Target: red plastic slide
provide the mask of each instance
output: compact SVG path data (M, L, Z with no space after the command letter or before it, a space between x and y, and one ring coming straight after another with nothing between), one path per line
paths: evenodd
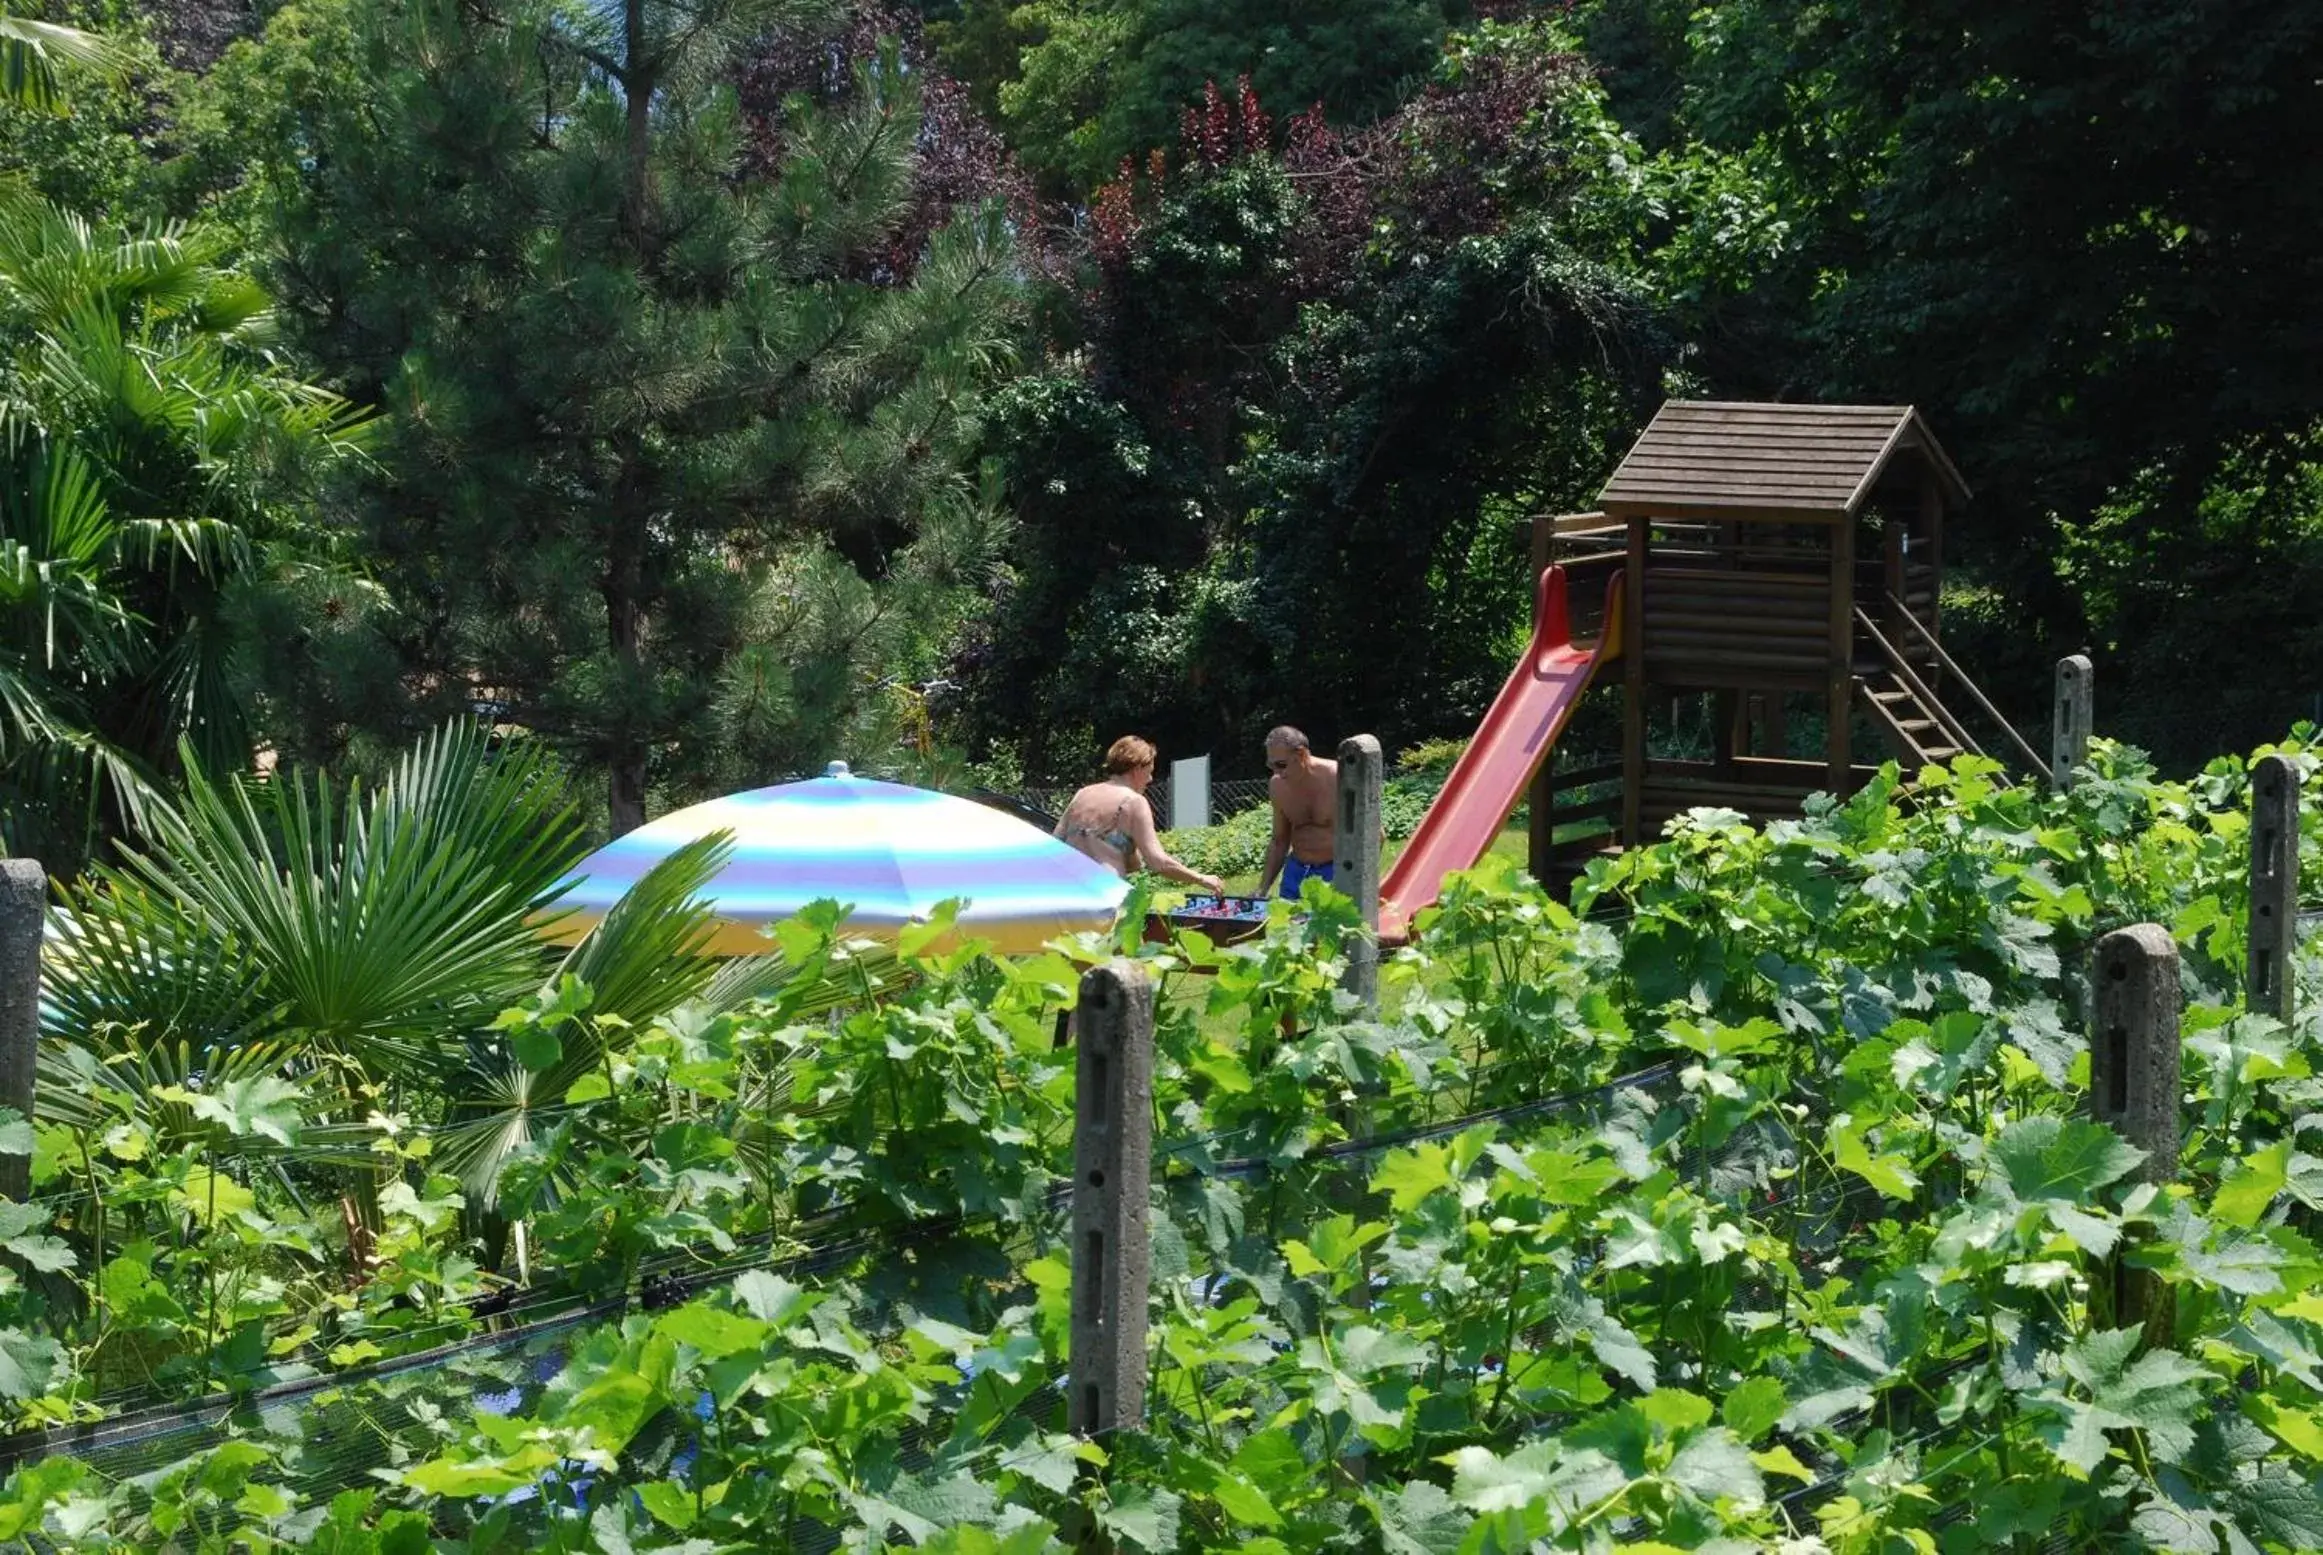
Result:
M1446 873L1473 867L1486 853L1602 664L1619 655L1619 574L1608 587L1604 626L1596 645L1576 645L1571 639L1563 568L1551 565L1539 579L1533 638L1438 795L1381 886L1380 933L1383 942L1400 943L1408 938L1410 919L1437 899Z

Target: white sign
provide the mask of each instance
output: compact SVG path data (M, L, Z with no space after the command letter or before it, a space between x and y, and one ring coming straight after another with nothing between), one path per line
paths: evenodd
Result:
M1210 803L1210 757L1204 756L1173 761L1171 776L1170 820L1173 828L1205 827L1211 824Z

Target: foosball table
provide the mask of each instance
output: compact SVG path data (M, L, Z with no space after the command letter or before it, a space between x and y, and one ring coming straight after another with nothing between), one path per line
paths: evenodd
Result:
M1200 895L1191 897L1169 911L1148 913L1144 938L1149 942L1166 943L1178 930L1192 930L1219 944L1233 943L1256 935L1264 929L1268 907L1267 898L1224 895Z

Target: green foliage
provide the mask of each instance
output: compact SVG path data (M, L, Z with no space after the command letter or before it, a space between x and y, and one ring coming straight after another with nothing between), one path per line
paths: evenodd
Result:
M835 105L792 102L770 123L745 116L723 76L762 34L811 46L814 8L651 6L598 20L522 0L488 15L397 3L288 10L226 69L257 89L250 107L213 101L211 123L285 137L258 159L259 191L278 202L285 298L299 344L355 395L393 409L378 476L361 487L356 538L382 588L350 627L343 599L307 598L271 668L294 746L329 756L484 695L582 769L604 774L613 829L641 822L649 788L691 794L881 746L891 714L870 683L910 669L947 635L988 566L1000 519L974 464L983 390L1011 361L1015 315L1007 233L997 209L965 206L917 251L895 254L921 120L916 81L892 52L862 63Z
M673 851L568 950L547 943L563 917L555 903L584 848L572 804L541 748L528 742L495 749L483 728L466 720L408 752L375 791L287 770L262 783L214 779L192 764L186 801L156 808L150 846L70 887L69 938L46 986L55 1038L43 1058L44 1116L101 1132L112 1104L78 1099L89 1088L121 1099L138 1137L171 1141L199 1135L206 1122L248 1120L263 1135L275 1071L299 1076L318 1126L303 1141L352 1178L348 1191L367 1204L379 1189L376 1159L420 1113L431 1122L430 1159L455 1177L476 1212L494 1214L508 1161L569 1120L570 1093L605 1065L608 1035L683 1011L700 1020L770 997L804 1013L830 1007L813 989L835 950L814 940L720 965L703 954L713 910L699 895L730 854L719 836ZM886 985L888 962L849 950L856 996Z
M73 22L103 40L108 59L100 69L67 68L63 101L46 105L10 99L0 91L0 181L11 182L68 210L91 214L127 228L161 212L161 182L154 152L155 100L173 92L178 82L158 54L145 18L128 15L109 1L38 7L50 22Z
M424 1071L446 1039L488 1020L539 983L540 942L530 921L552 904L559 882L584 851L571 807L536 746L495 753L474 722L451 726L411 753L387 782L370 794L291 771L260 784L190 769L186 802L156 812L152 845L72 888L76 948L52 995L69 1028L128 1034L135 1044L184 1041L212 1049L290 1032L371 1077Z
M2006 605L1957 649L2023 721L2036 721L2057 654L2092 650L2134 737L2176 768L2246 745L2312 709L2311 679L2279 658L2237 667L2217 621L2263 619L2304 664L2303 625L2277 616L2307 558L2316 511L2311 452L2323 387L2294 329L2323 229L2323 198L2278 176L2264 151L2300 124L2323 17L2314 7L2137 5L2107 14L1972 1L1698 6L1673 0L1590 0L1578 19L1592 57L1605 66L1615 110L1673 175L1719 195L1659 224L1668 241L1654 265L1696 351L1688 370L1723 396L1917 404L1978 493L1945 555Z
M1391 110L1432 64L1448 18L1439 0L1367 0L1322 11L1296 5L1218 0L969 0L957 18L932 28L946 64L971 84L1032 171L1051 187L1085 196L1109 178L1117 164L1177 140L1181 113L1199 104L1206 84L1229 86L1246 77L1262 99L1297 112L1317 105L1336 123L1365 123Z
M1162 834L1163 845L1182 862L1199 871L1223 877L1252 874L1260 868L1272 835L1272 806L1263 804L1243 810L1222 822L1203 828L1178 828Z
M1091 373L1032 382L1009 399L1001 455L1021 523L1015 587L961 658L974 739L1015 749L1028 772L1061 771L1098 731L1135 726L1173 749L1246 745L1283 720L1313 730L1369 728L1393 741L1461 730L1503 678L1530 600L1519 521L1547 505L1585 502L1641 402L1659 345L1628 262L1639 219L1634 154L1553 25L1482 26L1450 41L1428 92L1370 131L1336 136L1317 125L1281 154L1255 142L1252 104L1227 109L1222 147L1205 127L1158 176L1113 184L1093 205L1098 288L1089 316Z
M1324 890L1230 951L1194 936L1145 952L1156 1000L1153 1344L1145 1427L1088 1447L1060 1434L1072 1269L1057 1251L1073 1122L1072 1056L1049 1039L1077 960L905 952L916 978L886 989L825 913L785 926L795 976L757 1007L615 1021L578 980L553 983L499 1021L522 1064L592 1053L552 1121L507 1153L500 1203L528 1226L534 1282L608 1294L677 1258L728 1276L695 1296L562 1333L545 1367L520 1350L470 1363L503 1403L372 1416L397 1437L388 1479L309 1504L295 1432L242 1433L166 1472L105 1486L64 1457L20 1469L0 1496L0 1523L69 1550L157 1540L184 1518L318 1548L665 1549L782 1539L796 1516L877 1547L1046 1550L1091 1521L1138 1549L1595 1547L1602 1524L1665 1548L2033 1548L2032 1540L2306 1549L2323 1526L2311 1216L2323 1193L2298 1143L2323 1081L2310 1022L2288 1029L2237 1008L2246 780L2239 761L2173 785L2105 746L2071 795L1996 788L1980 760L1929 773L1907 809L1888 774L1860 797L1762 831L1697 811L1664 842L1595 865L1577 905L1620 903L1625 921L1587 922L1495 861L1451 882L1369 1017L1338 989L1352 905ZM351 1293L328 1279L330 1227L298 1212L249 1152L313 1137L310 1095L272 1076L184 1087L189 1126L166 1139L100 1079L104 1119L37 1130L39 1171L93 1190L13 1212L0 1239L16 1259L103 1291L102 1320L0 1288L0 1393L23 1421L86 1415L100 1379L131 1356L170 1387L264 1377L268 1352L353 1368L462 1325L457 1299L484 1286L450 1177L428 1177L418 1136L385 1151L375 1272ZM2188 1116L2177 1187L2143 1184L2138 1150L2087 1117L2087 1063L2066 1011L2093 935L2130 916L2173 923L2185 958ZM2150 1272L2173 1296L2167 1321L2125 1327L2106 1304L2117 1263ZM808 1231L833 1251L812 1277L769 1270ZM334 1391L375 1400L407 1383L350 1370ZM580 1480L571 1513L524 1492Z
M1441 738L1421 742L1396 754L1392 765L1400 777L1440 785L1449 775L1452 768L1465 753L1468 743L1466 738Z
M52 113L63 111L66 98L64 75L72 70L118 75L129 69L129 55L110 39L77 28L16 13L0 12L0 98L15 106Z
M214 230L168 226L127 238L38 197L0 189L0 537L0 672L7 712L0 753L8 848L39 854L67 876L92 843L138 822L175 766L181 738L217 768L248 760L250 707L237 673L248 645L238 639L236 597L259 580L313 564L312 525L288 506L321 468L350 462L365 430L347 404L279 369L272 356L268 300L248 278L217 266L222 240Z

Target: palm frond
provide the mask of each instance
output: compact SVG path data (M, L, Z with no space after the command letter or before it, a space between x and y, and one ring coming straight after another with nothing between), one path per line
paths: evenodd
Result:
M111 1054L183 1046L214 1054L238 1051L279 1030L282 1004L268 995L262 970L246 946L180 900L127 878L103 883L83 881L65 887L71 916L52 918L50 941L56 948L44 961L49 1030L62 1039Z
M690 842L656 863L567 955L558 976L571 975L591 987L594 1011L638 1024L690 1000L712 981L717 965L703 953L712 933L714 909L699 895L732 858L731 834L719 831Z
M99 35L44 21L0 13L0 98L36 110L61 111L65 100L57 66L77 67L108 75L125 75L131 67L131 57L116 44Z
M712 981L716 965L702 953L711 935L713 911L699 894L731 858L731 839L716 832L676 849L640 878L563 961L548 983L553 988L569 975L591 987L593 1013L640 1025L691 999ZM583 1021L562 1028L563 1050L555 1063L536 1073L497 1050L467 1071L456 1116L436 1142L437 1165L460 1176L470 1197L483 1208L497 1208L500 1177L509 1159L565 1113L564 1099L577 1081L605 1062L603 1035L593 1022Z
M440 1076L442 1053L538 986L543 952L532 922L580 854L580 829L562 789L536 754L491 752L484 730L465 722L441 730L406 757L377 794L337 789L326 779L289 771L265 782L212 778L189 748L185 797L155 811L151 845L96 871L74 902L85 936L125 938L159 924L170 927L187 976L225 980L206 1008L240 1012L245 983L273 1015L268 1031L307 1049L344 1058L367 1077ZM116 988L116 1021L132 1028L171 1018L169 1009L136 1009L133 986Z

